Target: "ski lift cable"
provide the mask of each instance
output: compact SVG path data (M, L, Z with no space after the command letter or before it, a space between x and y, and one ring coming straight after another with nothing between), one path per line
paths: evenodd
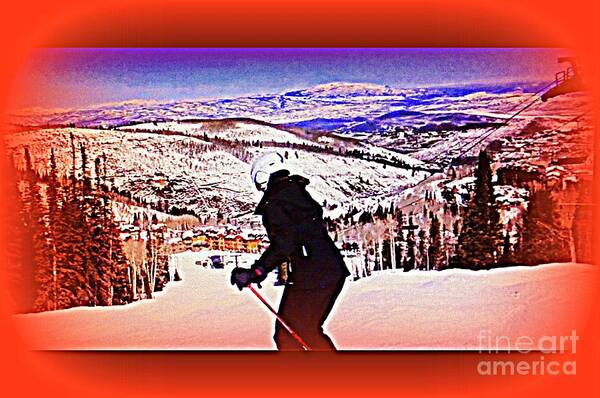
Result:
M491 135L501 127L505 126L518 115L531 107L541 100L540 98L536 98L531 102L512 115L511 117L507 119L501 124L491 129L487 132L483 133L481 137L467 144L466 149L463 149L456 158L460 158L461 157L470 150L477 145L481 143L491 136Z
M512 112L524 103L528 101L532 98L538 95L556 83L552 81L545 86L533 93L532 93L523 100L515 104L509 109L505 112L509 113ZM458 145L454 144L449 148L444 151L440 154L429 159L424 160L430 162L439 160L440 157L453 150L461 147L460 143L462 142L458 141ZM504 126L501 124L497 126L492 126L487 129L498 128Z
M468 146L466 150L461 151L457 158L461 157L476 145L477 145L486 139L494 133L498 129L505 126L517 116L524 111L534 105L537 101L541 100L541 97L537 97L536 96L555 84L552 82L542 88L535 93L529 96L523 101L520 102L511 108L509 111L510 113L520 106L531 99L533 97L536 97L530 102L525 106L497 125L490 127L487 131L483 132L481 138L476 138L472 141L451 149L458 149L462 147ZM446 154L451 150L446 150L442 154Z
M519 110L501 123L490 127L485 131L482 134L483 139L479 139L475 138L475 140L483 141L488 137L496 130L505 126L517 116L541 99L538 95L553 86L556 82L552 81L536 91L509 109L508 112L512 112L523 104L527 102L532 98L537 97L527 105ZM438 155L426 160L428 162L436 162L443 156L454 150L467 146L469 142L460 145L451 147L443 151ZM478 144L478 141L475 144L469 147L467 151L462 151L458 157L460 157L474 146Z
M497 129L506 125L517 116L538 102L541 98L537 96L544 91L553 86L555 82L553 81L530 95L524 100L515 105L508 110L512 112L524 103L528 101L533 97L537 97L533 100L513 114L502 123L498 125L490 127L480 138L476 139L477 142L472 141L462 146L472 144L467 149L462 151L459 157L490 136ZM424 200L424 196L421 196L412 201L396 208L397 210L406 208ZM441 155L447 153L454 148L450 148L439 155L427 161L429 161L441 157ZM582 116L581 114L578 118Z
M591 112L591 110L587 110L579 115L564 122L557 127L552 129L553 130L557 132L565 132L560 130L565 126L569 124L577 121ZM502 152L503 154L520 152L520 148L512 148L514 149L504 150Z
M513 114L503 122L495 126L491 127L486 131L478 138L476 138L472 141L465 143L462 147L467 149L463 149L455 158L459 158L469 151L474 147L484 141L500 128L505 126L516 117L520 114L534 105L541 100L541 97L537 97L526 105ZM534 95L536 95L555 83L551 83L540 90ZM449 150L442 153L445 154L449 152ZM524 101L518 104L521 105L526 101ZM453 149L457 149L461 147L460 146ZM531 98L532 96L527 98Z
M558 132L562 132L559 130L566 125L571 123L577 121L591 112L591 109L589 109L584 112L564 122L556 128L552 129Z
M520 114L534 105L542 99L538 95L555 85L555 81L552 81L527 97L526 99L516 104L507 111L512 112L535 96L536 98L513 114L502 123L490 127L480 137L469 143L463 144L463 146L469 145L467 149L461 152L458 157L462 156L476 145L486 139L496 130L507 125L511 121ZM454 146L446 150L430 159L424 160L428 162L438 161L437 160L452 150L462 147L460 145L455 148ZM410 202L395 208L398 210L406 208L424 200L424 196L421 196ZM567 124L577 120L589 113L589 110L564 123L557 128L558 130ZM350 229L350 227L343 230L344 232Z
M588 110L575 117L564 122L556 128L553 130L560 131L561 128L570 123L577 121L591 112L591 110ZM422 196L421 196L406 204L396 207L395 208L396 210L400 210L406 208L426 199ZM503 151L503 153L508 153L515 152L518 150L510 150L506 151ZM343 229L343 233L351 229L353 227L350 227Z

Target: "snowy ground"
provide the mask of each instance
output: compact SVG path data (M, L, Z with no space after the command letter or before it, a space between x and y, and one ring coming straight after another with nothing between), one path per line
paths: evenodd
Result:
M593 266L576 264L551 264L532 268L518 267L488 271L449 270L440 272L409 272L385 271L355 282L348 282L325 327L340 349L479 349L491 335L493 347L496 336L504 337L500 345L512 344L522 335L537 341L543 336L570 335L571 330L581 330L589 319L596 271ZM273 318L249 291L240 292L228 283L229 269L219 270L204 269L194 263L205 255L186 251L176 257L183 281L172 283L152 300L145 300L125 306L98 308L77 308L38 314L15 315L14 320L34 349L275 349L272 342ZM275 305L280 298L283 288L272 286L272 280L260 291ZM252 262L252 255L242 259L242 264Z

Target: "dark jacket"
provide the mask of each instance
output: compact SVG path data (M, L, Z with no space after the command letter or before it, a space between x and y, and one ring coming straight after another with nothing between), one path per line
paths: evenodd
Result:
M270 271L282 263L287 261L290 265L289 281L299 287L309 289L336 284L342 279L349 275L341 254L328 234L322 217L323 213L321 207L308 193L305 188L309 181L301 176L292 175L286 170L282 170L271 175L264 195L256 209L255 214L262 215L264 224L270 241L269 248L265 251L257 262L265 267Z

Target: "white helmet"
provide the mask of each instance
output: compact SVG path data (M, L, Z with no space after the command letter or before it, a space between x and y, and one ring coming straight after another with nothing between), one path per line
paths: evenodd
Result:
M267 183L271 174L281 170L286 169L285 158L277 152L267 152L254 160L251 169L251 177L254 184L259 191L262 191L266 190Z

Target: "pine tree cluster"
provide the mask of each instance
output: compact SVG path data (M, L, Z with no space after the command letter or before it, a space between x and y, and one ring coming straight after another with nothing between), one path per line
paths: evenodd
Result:
M20 274L16 297L17 310L21 312L58 310L79 306L105 306L126 304L143 297L138 292L146 288L145 297L150 298L153 291L161 290L169 280L167 247L161 234L155 234L155 243L149 230L147 237L149 251L140 272L147 275L144 286L138 287L134 276L138 267L130 261L125 251L113 210L114 199L106 183L106 157L100 157L94 160L92 174L84 145L80 144L78 149L71 135L71 151L73 167L69 176L59 176L53 148L50 152L48 171L43 176L34 169L28 148L24 149L25 170L15 170L13 161L11 185L17 211L14 228L15 238L11 250L16 269Z
M442 190L443 205L439 204L431 191L425 191L419 225L415 225L413 211L405 219L400 208L394 208L393 202L389 207L378 205L375 211L363 211L353 208L335 220L329 220L329 229L339 236L349 236L351 240L358 240L367 271L388 269L395 256L395 267L408 271L415 269L428 270L441 270L449 268L463 268L476 270L519 265L535 265L556 262L591 262L590 207L585 204L591 201L589 184L578 182L578 190L573 193L549 188L543 181L528 187L530 194L527 202L516 219L510 219L505 226L501 221L501 211L494 189L492 160L486 151L480 151L474 173L475 180L468 193L460 193L466 206L459 206L454 200L454 193ZM576 202L571 215L556 206L557 197Z

